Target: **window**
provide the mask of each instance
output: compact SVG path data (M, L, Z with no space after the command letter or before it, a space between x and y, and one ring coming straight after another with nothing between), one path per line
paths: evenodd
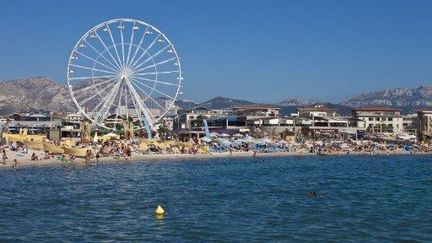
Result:
M393 118L392 117L388 117L387 121L388 120L389 121L393 121Z
M373 121L373 118L371 117L369 117L369 121Z

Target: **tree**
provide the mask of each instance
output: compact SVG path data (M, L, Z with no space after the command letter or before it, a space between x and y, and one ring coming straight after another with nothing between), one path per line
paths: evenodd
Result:
M160 140L165 140L168 133L168 129L166 125L164 124L166 123L164 123L160 125L157 130L158 133L160 138L162 139Z

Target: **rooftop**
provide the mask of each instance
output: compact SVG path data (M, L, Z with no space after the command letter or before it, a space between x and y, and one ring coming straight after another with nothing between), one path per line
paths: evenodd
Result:
M386 107L363 107L359 108L354 108L353 111L399 111L400 113L401 109Z

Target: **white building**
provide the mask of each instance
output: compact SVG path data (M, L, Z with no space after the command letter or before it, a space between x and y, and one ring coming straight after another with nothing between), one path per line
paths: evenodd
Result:
M384 108L362 108L358 109L353 109L353 117L357 122L357 127L361 127L366 128L368 132L375 133L384 133L382 132L398 133L403 132L403 120L400 109Z

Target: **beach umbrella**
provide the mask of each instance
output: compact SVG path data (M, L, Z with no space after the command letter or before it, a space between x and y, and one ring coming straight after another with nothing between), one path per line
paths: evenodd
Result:
M96 131L93 139L93 142L96 143L98 142L98 136Z
M211 142L212 140L212 139L208 137L205 137L201 138L202 141L207 142Z
M273 141L268 138L260 138L262 139L258 139L257 142L258 144L273 143L271 142Z
M255 141L255 139L254 138L250 136L247 136L241 139L238 139L241 141L245 143L254 143Z
M222 137L230 137L230 135L226 133L223 133L218 136Z
M245 136L239 133L236 134L232 136L236 138L242 138Z
M118 135L114 133L111 132L103 136L103 138L108 139L118 139L120 138L119 135Z
M289 143L288 142L284 140L281 140L277 142L277 144L282 145L288 145Z
M345 143L342 143L340 147L343 149L349 148L349 145Z
M217 137L220 135L218 133L214 132L210 133L210 136L213 137Z
M223 146L228 147L232 145L232 142L228 141L230 140L222 139L224 140L220 140L219 143L222 147Z

